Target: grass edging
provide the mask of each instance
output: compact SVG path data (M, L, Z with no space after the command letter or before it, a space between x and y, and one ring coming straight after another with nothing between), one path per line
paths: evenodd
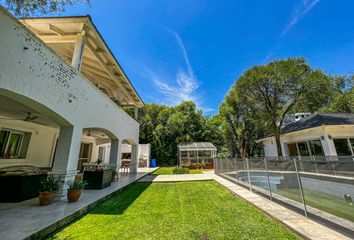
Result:
M63 229L67 226L79 220L83 217L99 204L111 198L119 193L123 191L129 186L133 184L135 184L142 178L149 174L150 173L146 173L132 182L115 191L112 192L91 203L76 211L55 222L35 233L25 238L25 240L33 240L44 239L49 237L53 235Z
M226 189L233 195L245 201L253 206L269 217L273 220L279 223L287 229L303 239L310 240L310 238L293 228L289 225L275 217L269 213L264 211L258 206L253 203L249 202L247 199L236 193L227 187L215 180L214 181L216 182L221 186ZM225 180L227 180L226 178ZM239 184L238 186L240 186Z

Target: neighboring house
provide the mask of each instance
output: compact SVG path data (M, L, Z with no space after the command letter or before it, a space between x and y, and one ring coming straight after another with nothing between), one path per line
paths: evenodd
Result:
M47 169L55 174L61 175L65 181L73 180L77 172L85 162L93 162L100 158L114 167L119 167L121 159L121 152L122 144L131 144L131 172L136 172L138 158L139 124L135 119L125 112L122 108L134 108L136 117L138 111L144 104L116 59L94 25L90 16L16 19L0 6L0 168L4 167L22 165L30 165Z
M354 155L354 114L336 113L330 113L326 114L314 114L289 124L282 128L282 132L280 137L282 152L282 156L301 156L316 157L320 159L335 160L339 156L346 156L349 158ZM274 157L278 156L277 147L274 136L263 138L264 139L257 140L258 143L262 143L264 147L264 155L267 157Z

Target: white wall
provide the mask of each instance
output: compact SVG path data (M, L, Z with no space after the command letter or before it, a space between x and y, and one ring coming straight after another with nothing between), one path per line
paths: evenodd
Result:
M0 6L0 95L13 99L29 107L63 127L68 128L74 126L73 138L75 138L69 145L68 156L61 150L57 155L62 159L63 163L69 158L69 165L58 168L60 172L64 169L75 171L76 169L80 143L80 134L83 128L97 128L104 129L114 137L120 139L128 139L135 143L139 143L139 124L107 96L98 89L81 74L70 66L66 61L58 57L56 53L5 10ZM70 131L66 130L65 142L71 137Z
M337 156L333 140L335 138L354 138L354 125L333 125L331 126L322 126L291 133L285 134L281 136L282 149L284 156L288 156L287 144L295 142L315 140L321 140L322 145L324 152L326 156ZM276 144L274 138L267 138L262 141L264 145L265 156L269 157L272 156L276 156L277 151L276 150Z
M272 138L268 138L263 141L264 149L264 155L267 157L274 157L278 156L277 151L277 147L276 142L274 137L270 137Z
M22 159L0 159L0 168L5 167L17 165L30 165L38 167L50 167L52 162L54 147L55 142L59 132L59 129L44 126L28 122L21 121L5 120L0 120L0 129L10 129L19 131L23 132L27 132L31 133L31 136L26 157Z

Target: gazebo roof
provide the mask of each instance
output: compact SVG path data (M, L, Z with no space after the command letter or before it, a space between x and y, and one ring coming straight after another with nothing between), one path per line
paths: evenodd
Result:
M189 143L184 142L179 144L178 143L178 147L179 151L190 151L207 150L217 150L217 149L212 143L208 142L187 142Z

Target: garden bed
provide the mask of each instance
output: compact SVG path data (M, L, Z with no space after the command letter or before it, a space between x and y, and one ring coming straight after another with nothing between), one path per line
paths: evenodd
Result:
M173 174L173 169L177 168L175 167L160 167L160 168L153 172L152 174L155 175L173 175L174 173ZM201 174L202 172L202 170L198 169L193 169L195 170L191 170L190 169L189 174Z

